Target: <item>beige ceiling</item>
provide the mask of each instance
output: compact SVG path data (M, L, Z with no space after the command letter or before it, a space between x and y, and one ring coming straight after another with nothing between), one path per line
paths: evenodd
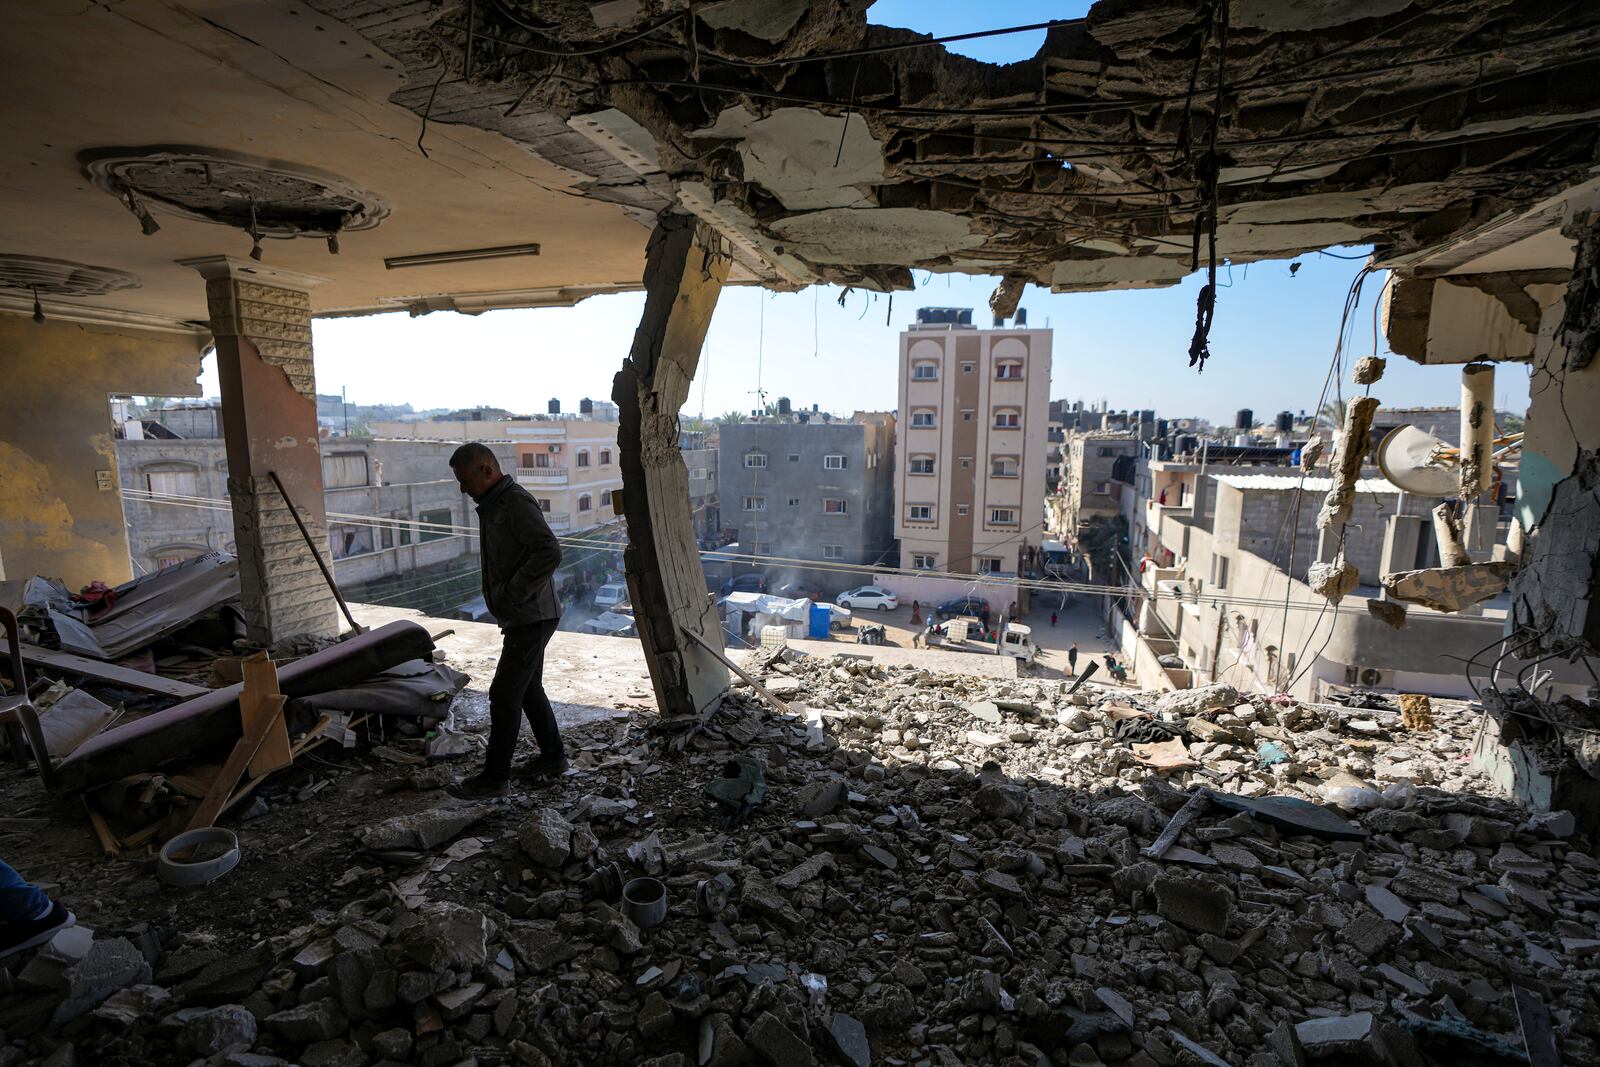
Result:
M184 4L144 0L105 5L80 0L37 0L10 6L0 45L6 83L0 254L36 255L132 272L143 285L94 299L45 299L47 311L74 304L170 320L200 320L205 316L202 280L176 261L217 254L247 255L251 239L233 228L154 211L162 229L148 237L123 204L85 178L77 153L102 147L180 145L219 150L332 173L380 197L390 214L376 229L344 234L337 257L319 239L267 240L263 248L267 265L327 278L311 295L318 314L393 308L442 294L466 294L456 303L473 308L567 302L590 291L638 286L647 231L618 207L571 191L577 178L500 135L465 126L431 122L425 140L428 158L418 151L419 118L387 99L402 83L402 66L344 25L290 0L198 0ZM529 242L540 244L541 255L387 271L384 257Z

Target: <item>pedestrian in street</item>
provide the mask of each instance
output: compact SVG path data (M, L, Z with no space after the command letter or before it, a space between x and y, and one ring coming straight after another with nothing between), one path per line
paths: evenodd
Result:
M526 717L539 747L539 756L522 767L523 775L538 780L558 779L568 768L560 733L542 682L545 648L557 628L561 612L551 579L562 561L560 546L536 500L511 477L504 474L492 449L477 442L461 445L448 461L463 492L475 500L480 530L480 561L485 602L503 630L503 647L490 688L490 737L483 771L460 783L458 791L469 796L492 796L508 792L520 720Z
M1069 666L1069 672L1075 677L1077 673L1076 670L1076 665L1078 657L1078 647L1075 642L1069 647L1067 655Z
M912 647L915 649L923 647L924 631L920 629L913 630Z
M910 621L914 626L922 621L920 611L920 601L914 600L912 606Z
M1057 611L1052 610L1050 617L1050 625L1053 629L1057 624Z
M53 902L39 889L25 880L18 872L0 859L0 960L48 941L60 930L75 924L75 916L58 902Z

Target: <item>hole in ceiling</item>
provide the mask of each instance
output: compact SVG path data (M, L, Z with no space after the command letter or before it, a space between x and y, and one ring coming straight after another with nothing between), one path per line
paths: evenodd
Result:
M903 28L937 37L980 32L1013 26L1037 24L1060 19L1078 18L1087 14L1091 0L1068 0L1062 3L1043 0L989 0L985 3L975 3L970 0L875 0L868 12L870 24ZM1034 30L947 43L944 47L953 53L994 64L1006 64L1029 60L1037 55L1045 39L1045 30Z
M57 296L98 296L125 289L139 288L142 281L135 275L119 270L57 259L21 254L0 254L0 289L22 290Z
M389 212L376 196L338 177L287 164L264 161L206 149L169 147L106 149L81 155L88 176L102 189L120 198L193 219L221 224L274 237L325 237L376 226Z

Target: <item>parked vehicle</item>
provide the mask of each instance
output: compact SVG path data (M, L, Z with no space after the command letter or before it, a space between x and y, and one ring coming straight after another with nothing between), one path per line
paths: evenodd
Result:
M867 609L886 611L892 610L898 607L898 597L893 593L880 587L868 585L845 591L835 598L835 603L842 607L858 610Z
M724 583L719 592L719 596L726 597L736 592L757 593L765 593L767 589L767 581L764 575L757 573L747 573L735 577Z
M935 618L953 618L961 616L969 616L980 617L991 610L989 603L985 598L974 596L966 596L951 599L934 606L933 611Z
M961 651L1008 655L1030 664L1035 660L1037 652L1031 637L1031 628L1021 624L1007 624L999 635L998 646L989 634L981 630L978 619L952 619L935 627L931 632L943 639L940 647ZM969 624L965 637L960 640L951 640L950 631L951 624L965 622ZM930 641L930 648L934 645L935 641Z
M819 605L830 612L830 629L837 631L843 630L849 627L852 621L852 613L850 609L834 604L824 604Z
M786 582L770 590L774 595L792 599L808 599L820 603L823 599L822 591L819 587L798 582Z
M600 587L595 593L593 599L595 607L603 609L609 609L628 601L628 591L626 583L609 583Z

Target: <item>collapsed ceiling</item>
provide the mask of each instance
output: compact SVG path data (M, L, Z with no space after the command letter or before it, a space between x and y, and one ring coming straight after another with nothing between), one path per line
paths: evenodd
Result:
M1568 0L1299 0L1100 0L1085 19L1054 23L1034 59L999 67L958 56L912 32L867 24L868 0L606 0L467 0L433 5L313 0L322 13L347 21L404 64L407 84L391 98L436 123L463 123L504 134L574 172L587 196L623 204L642 221L675 204L708 219L729 239L742 266L776 287L823 281L889 290L911 286L910 268L995 274L1064 291L1170 285L1209 261L1284 258L1336 244L1374 243L1396 254L1432 245L1594 174L1600 117L1600 7Z

